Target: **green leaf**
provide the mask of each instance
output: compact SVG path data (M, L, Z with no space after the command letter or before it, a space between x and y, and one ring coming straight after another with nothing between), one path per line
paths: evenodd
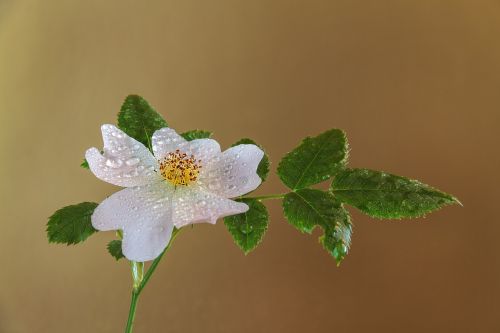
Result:
M264 151L264 155L262 159L257 168L257 173L262 180L263 183L267 178L269 172L270 166L270 161L268 156L263 147L259 145L254 141L251 139L247 138L243 138L238 141L231 146L233 147L242 144L252 144L257 146Z
M91 202L82 202L82 203L65 207L55 212L49 219L47 226L47 234L49 242L54 243L64 243L68 245L75 244L82 242L97 231L92 227L91 220L91 216L98 204Z
M168 126L166 122L148 103L145 99L137 95L128 95L125 100L118 115L118 127L126 133L151 149L151 137L155 131Z
M90 169L88 162L85 158L82 163L81 162L80 166L85 169Z
M259 200L248 198L243 199L238 199L237 201L245 203L249 206L249 210L246 212L241 214L229 216L224 218L224 222L227 228L236 244L247 254L251 251L256 248L261 241L268 227L268 218L269 216L266 208Z
M122 252L122 241L120 240L112 240L112 241L108 243L107 247L108 251L117 261L122 258L124 258L124 256Z
M180 134L182 137L188 141L191 141L197 139L202 139L209 138L212 136L212 132L201 130L195 129L197 130L191 130Z
M349 213L346 209L340 206L338 212L335 227L328 226L324 229L325 231L324 235L319 238L320 242L323 246L335 259L339 266L344 259L350 249L352 230L352 226Z
M299 231L311 234L316 225L324 229L324 235L319 238L324 247L335 259L339 264L344 258L349 250L351 238L352 228L349 214L331 193L315 189L302 189L297 191L288 193L283 200L283 204L284 214L289 223L296 227Z
M366 169L346 169L338 174L333 181L331 188L332 193L341 201L357 208L370 216L377 218L387 218L394 219L419 217L447 205L460 203L456 198L446 193L440 191L418 181L378 171Z
M340 170L344 168L347 158L348 149L347 140L344 132L337 129L332 129L312 138L310 137L305 138L299 146L284 156L278 166L278 174L285 185L294 190L304 188L309 186L326 180L333 176Z

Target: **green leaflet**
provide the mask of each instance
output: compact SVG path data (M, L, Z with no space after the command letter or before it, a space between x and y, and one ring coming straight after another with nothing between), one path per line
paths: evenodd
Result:
M113 240L109 242L107 246L108 251L117 261L122 258L124 258L124 256L122 252L122 241L120 240Z
M340 172L335 178L331 186L331 191L339 200L355 207L372 217L396 219L421 217L428 213L447 205L459 203L457 199L450 195L440 191L418 181L378 171L366 169L347 169Z
M91 216L98 204L91 202L82 202L82 203L65 207L56 211L49 219L47 226L47 236L50 243L64 243L68 245L75 244L82 242L97 231L92 227L91 220Z
M236 200L245 203L249 206L249 210L246 212L241 214L229 216L224 218L224 222L234 241L243 251L246 254L253 250L261 241L268 227L268 213L266 208L262 203L255 199L251 199L239 199Z
M191 141L197 139L202 139L209 138L212 136L212 132L201 130L195 129L197 130L191 130L180 134L182 137L188 141Z
M320 241L323 246L335 259L339 266L342 261L343 261L348 252L350 248L352 231L352 226L350 216L346 209L342 207L339 207L339 212L336 223L334 228L330 227L326 227L324 235L320 237Z
M297 191L288 193L283 200L283 204L284 214L289 223L296 227L300 231L310 234L317 225L324 229L324 235L319 238L324 247L335 259L339 265L348 252L350 245L352 229L349 214L335 198L331 193L315 189L302 189Z
M278 166L278 175L286 186L294 190L304 188L309 186L326 180L333 176L344 167L347 159L347 140L344 132L337 129L331 129L315 137L306 137L299 146L284 156Z
M85 157L83 161L80 165L81 167L85 169L89 169L88 170L90 169L87 159L86 161Z
M118 127L127 134L151 149L151 143L150 141L153 133L157 130L168 126L167 123L148 103L145 99L137 95L128 95L125 100L118 115Z
M247 138L243 138L238 141L231 146L233 147L242 144L252 144L257 146L263 150L264 151L264 155L257 168L257 173L258 175L262 180L263 183L267 178L269 172L270 164L269 158L267 154L261 146L251 139Z

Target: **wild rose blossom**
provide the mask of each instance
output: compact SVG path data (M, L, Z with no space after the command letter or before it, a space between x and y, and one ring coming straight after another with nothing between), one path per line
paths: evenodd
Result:
M189 224L204 222L215 224L218 218L245 212L249 209L246 204L228 199L237 197L252 191L260 185L261 180L256 171L264 153L258 146L244 143L221 152L220 146L214 139L198 139L188 142L171 128L163 128L154 132L151 142L153 154L143 144L132 138L115 126L106 124L101 127L104 145L103 152L96 148L87 149L86 156L90 169L96 177L106 182L125 188L104 200L95 210L91 218L93 227L100 231L123 230L122 252L129 260L142 262L155 259L167 246L174 228L180 228Z

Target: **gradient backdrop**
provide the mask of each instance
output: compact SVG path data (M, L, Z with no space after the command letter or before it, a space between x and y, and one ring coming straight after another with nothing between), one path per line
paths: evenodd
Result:
M100 233L79 246L48 245L45 234L46 218L62 206L83 201L100 201L118 188L102 183L79 165L86 148L101 145L99 125L113 122L124 97L131 92L143 95L180 131L196 128L213 130L224 148L245 135L264 145L274 164L304 137L334 127L346 130L351 143L351 166L372 168L416 178L459 196L465 207L451 207L416 221L375 221L352 210L355 227L352 251L339 269L317 241L318 231L312 236L300 234L283 220L279 201L269 202L272 223L262 245L246 258L232 241L223 224L198 226L180 235L138 303L136 332L500 332L500 321L499 192L500 50L500 1L492 0L294 1L290 0L214 1L18 1L0 0L0 333L55 332L122 332L127 315L131 282L127 262L115 262L104 249L114 233ZM259 193L284 191L274 173Z

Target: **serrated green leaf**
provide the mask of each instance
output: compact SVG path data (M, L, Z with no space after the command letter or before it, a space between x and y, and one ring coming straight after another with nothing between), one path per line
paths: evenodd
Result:
M117 261L122 258L124 258L124 256L122 252L122 241L120 240L113 240L109 242L107 246L108 251Z
M197 139L202 139L209 138L211 137L213 133L209 131L201 130L195 129L197 130L191 130L180 134L182 137L188 141L191 141Z
M349 213L346 209L341 206L340 205L334 229L330 225L324 229L324 235L319 238L320 242L323 246L335 259L338 265L344 260L350 248L352 231L352 226Z
M88 162L85 158L82 163L81 162L80 166L85 169L90 169Z
M65 207L56 211L49 219L47 226L47 234L49 242L54 243L64 243L68 245L75 244L82 242L97 231L91 224L91 216L98 204L91 202L82 202L82 203Z
M125 100L118 115L118 127L126 133L151 149L151 138L154 132L157 130L168 126L163 117L154 110L145 99L137 95L128 95Z
M340 170L344 168L347 158L348 149L346 136L344 132L338 129L332 129L321 134L315 137L306 137L299 146L284 156L278 166L278 175L286 186L294 190L304 188L309 186L326 180L333 176Z
M339 173L335 178L331 186L331 191L339 200L357 208L370 216L377 218L388 218L395 219L420 217L428 213L447 205L459 203L457 199L450 195L417 181L383 172L366 169L346 169Z
M251 251L256 248L261 241L268 227L268 218L269 216L266 208L262 203L255 199L246 198L236 200L245 203L249 206L249 210L246 212L241 214L229 216L224 218L224 222L233 239L238 246L247 254Z
M320 226L324 231L324 235L319 238L324 247L335 259L339 265L349 251L352 229L349 214L331 193L315 189L302 189L287 194L283 201L284 214L289 223L302 232L311 233L316 226Z
M270 161L268 156L262 146L261 146L251 139L247 138L243 138L238 141L231 146L233 147L242 144L252 144L257 146L264 151L264 155L262 159L257 168L257 173L262 180L263 183L267 178L269 172L270 166Z

